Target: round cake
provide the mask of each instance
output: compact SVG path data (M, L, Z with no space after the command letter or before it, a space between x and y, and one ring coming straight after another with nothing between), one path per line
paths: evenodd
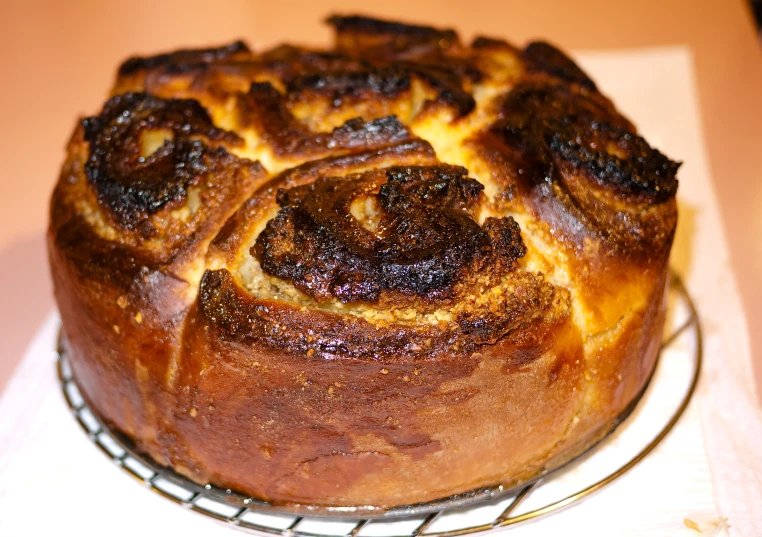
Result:
M677 164L650 146L571 59L546 42L534 42L521 49L501 40L480 37L465 46L454 31L351 16L329 18L337 34L332 50L285 45L255 53L243 43L129 59L120 67L112 93L99 114L77 123L52 201L48 239L51 269L73 375L91 409L153 459L200 484L209 483L283 506L361 506L380 510L444 498L488 486L512 487L539 477L579 455L610 431L644 388L655 365L662 333L669 253L676 224Z

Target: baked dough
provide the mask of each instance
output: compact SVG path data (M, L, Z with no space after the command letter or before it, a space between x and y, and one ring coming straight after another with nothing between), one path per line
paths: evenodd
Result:
M199 483L209 483L281 505L390 507L429 501L492 485L514 486L540 476L575 457L606 434L644 386L655 364L662 332L668 258L676 223L676 164L650 146L574 62L548 43L533 42L521 50L501 40L479 38L466 47L453 31L350 16L329 19L336 32L334 49L316 50L286 45L255 54L243 43L128 60L120 67L112 95L100 113L77 124L52 201L49 240L51 270L74 376L91 408L152 458Z

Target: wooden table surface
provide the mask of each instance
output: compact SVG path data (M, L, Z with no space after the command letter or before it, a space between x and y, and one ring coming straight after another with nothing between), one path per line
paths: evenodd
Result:
M518 44L540 36L567 50L614 49L675 44L689 45L694 55L702 116L713 177L750 332L758 393L762 393L762 273L762 49L745 0L533 0L456 0L272 1L133 0L27 1L1 0L0 5L0 72L2 93L0 120L1 173L0 221L0 391L7 380L44 315L53 308L43 236L47 221L48 198L64 154L63 149L76 117L98 111L120 61L133 54L148 54L178 47L225 43L239 36L257 48L287 41L328 45L330 32L321 21L330 13L360 13L456 28L466 40L477 33L502 37Z

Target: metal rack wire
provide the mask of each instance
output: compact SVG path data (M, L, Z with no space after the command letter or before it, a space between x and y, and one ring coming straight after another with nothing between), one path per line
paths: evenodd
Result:
M654 449L676 424L691 399L698 381L702 357L702 341L701 330L695 307L680 278L672 274L670 292L675 301L682 304L688 316L662 341L661 352L670 347L683 333L692 332L694 361L686 392L672 415L651 441L617 470L574 493L528 511L517 513L517 508L531 493L553 479L553 473L513 490L498 486L485 488L438 501L396 508L375 514L359 513L350 508L316 508L301 506L288 510L238 493L209 485L201 486L158 464L136 450L132 442L117 431L111 429L87 406L78 389L67 361L64 340L59 343L57 368L63 394L74 416L93 443L120 467L153 491L184 507L255 534L276 535L287 537L363 537L370 522L394 520L398 527L390 533L367 533L375 537L385 535L439 537L452 537L483 532L513 525L548 514L580 500L601 489L631 469ZM492 510L499 499L499 514L487 522L444 530L435 530L434 523L448 513L455 513L467 506L475 509L492 505ZM619 418L623 421L636 404L637 400Z

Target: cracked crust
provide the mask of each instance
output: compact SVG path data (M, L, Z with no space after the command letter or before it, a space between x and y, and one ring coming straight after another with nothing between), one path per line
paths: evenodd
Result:
M668 256L676 222L677 165L648 144L572 60L547 43L535 42L521 49L503 41L480 37L467 47L454 31L350 16L329 19L337 34L334 49L314 50L287 45L256 53L240 42L217 48L186 50L125 61L103 110L76 127L51 205L48 253L74 375L91 407L155 459L200 483L209 482L279 504L391 507L437 499L484 486L513 486L560 466L600 438L643 386L654 365L661 337Z

